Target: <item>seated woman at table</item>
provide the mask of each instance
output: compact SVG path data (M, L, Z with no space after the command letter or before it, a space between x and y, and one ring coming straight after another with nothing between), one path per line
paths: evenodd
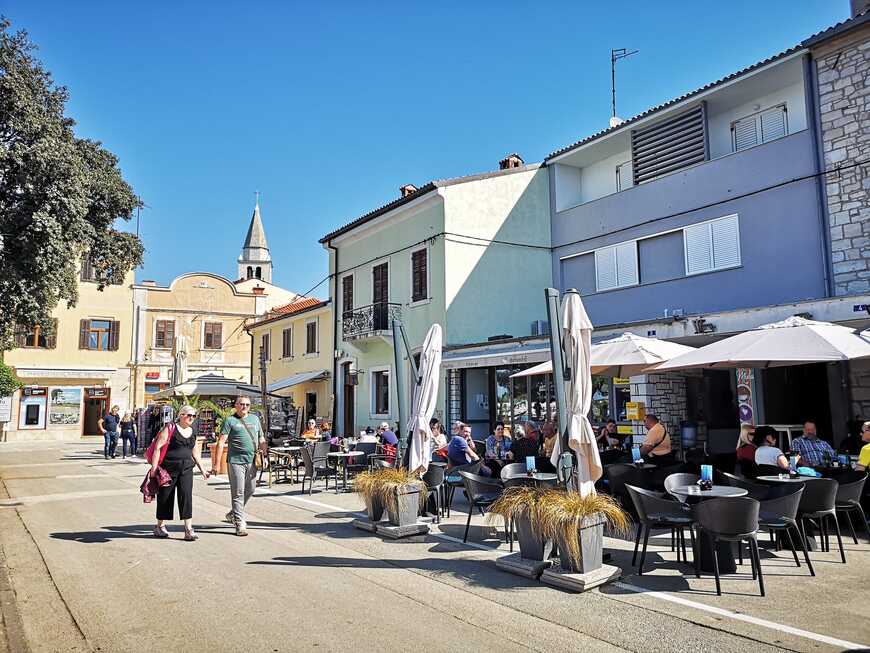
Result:
M775 446L777 442L777 432L771 426L761 426L756 428L753 438L753 442L757 448L755 452L755 463L758 465L764 465L775 466L785 470L789 470L789 461L780 449Z
M315 440L320 440L321 435L320 431L317 427L315 419L309 419L307 423L307 427L302 433L302 437L308 440L317 441Z
M741 427L736 448L736 456L738 461L754 463L757 447L753 441L753 437L755 432L755 426L750 424L743 424Z
M511 448L513 441L510 435L505 432L505 426L502 421L496 422L494 432L485 440L487 466L491 469L494 474L498 474L503 466L512 459Z
M858 462L855 467L856 470L861 471L867 471L870 467L870 422L863 422L861 434L864 445L860 450Z

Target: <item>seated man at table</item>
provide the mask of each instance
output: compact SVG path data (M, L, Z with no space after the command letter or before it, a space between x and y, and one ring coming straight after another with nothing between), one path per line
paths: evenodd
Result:
M659 420L655 414L647 414L644 420L644 424L647 429L647 433L644 441L641 445L640 450L641 456L648 459L655 464L665 464L673 458L670 436L665 427Z
M398 445L398 439L394 432L390 428L388 422L382 422L376 430L382 444L394 446Z
M855 469L859 471L867 471L870 467L870 422L864 422L861 430L862 440L865 444L861 449L859 454L859 458L857 463Z
M804 425L804 430L803 435L794 439L791 444L792 450L800 455L804 465L808 465L813 467L822 466L830 466L831 462L838 457L832 446L826 441L818 437L817 431L815 423L807 421Z
M769 426L760 426L755 429L753 437L753 442L757 448L755 451L755 461L756 465L763 465L774 466L784 470L789 470L789 461L780 449L776 446L778 434L775 429Z
M476 452L471 433L471 427L464 423L460 429L460 434L452 437L448 444L448 468L463 466L481 460ZM483 476L490 476L491 472L488 468L482 465L479 473Z

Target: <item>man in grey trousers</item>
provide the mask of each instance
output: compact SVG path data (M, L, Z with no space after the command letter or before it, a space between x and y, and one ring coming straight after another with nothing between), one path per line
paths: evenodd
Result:
M215 459L212 464L212 474L216 474L223 452L224 447L228 445L228 473L230 484L232 505L231 510L226 516L226 521L235 525L237 536L247 536L245 506L255 490L257 469L254 461L257 445L265 457L267 450L267 444L258 416L250 415L251 397L241 394L235 401L235 413L224 420L215 453Z

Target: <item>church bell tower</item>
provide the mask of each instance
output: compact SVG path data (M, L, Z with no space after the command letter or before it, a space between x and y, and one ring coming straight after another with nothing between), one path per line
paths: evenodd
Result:
M238 280L260 279L268 283L272 283L272 261L261 218L259 203L259 192L257 198L241 254L238 259Z

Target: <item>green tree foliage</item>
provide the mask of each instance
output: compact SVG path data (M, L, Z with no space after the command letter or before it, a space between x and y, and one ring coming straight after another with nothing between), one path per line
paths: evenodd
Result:
M0 397L4 397L12 395L14 392L22 386L21 382L19 380L14 374L11 368L0 361Z
M9 21L0 16L0 352L9 348L16 325L31 326L48 323L55 307L63 300L71 307L76 304L80 258L89 253L100 276L100 287L121 281L130 270L141 262L144 247L135 235L116 230L116 219L130 220L140 202L118 169L118 159L98 142L75 137L73 120L63 115L68 95L66 88L57 85L34 54L35 46L24 31L12 32Z

